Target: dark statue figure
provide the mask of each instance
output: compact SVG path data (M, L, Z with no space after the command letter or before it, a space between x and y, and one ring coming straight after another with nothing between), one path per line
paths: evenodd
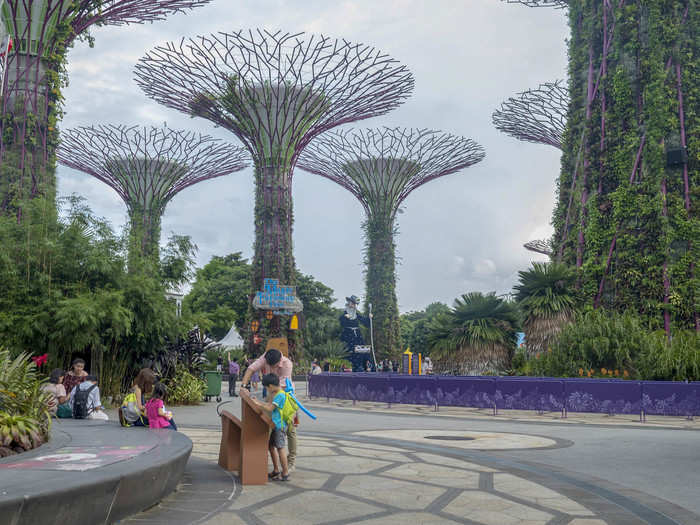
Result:
M370 353L356 352L355 347L360 346L364 346L364 341L359 324L369 327L370 323L369 317L361 315L357 310L359 299L354 295L346 298L345 312L339 318L342 329L341 338L346 347L347 358L352 364L353 372L360 372L365 371L366 362L371 359Z

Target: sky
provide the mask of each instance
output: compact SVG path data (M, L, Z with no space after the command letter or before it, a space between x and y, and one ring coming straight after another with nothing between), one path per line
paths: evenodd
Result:
M531 261L547 259L522 248L524 242L549 236L561 152L549 146L520 142L495 130L490 117L505 99L539 84L566 77L566 12L549 8L529 8L494 0L215 0L208 5L154 24L95 28L95 48L79 42L70 52L63 129L92 124L162 125L204 133L238 144L235 136L203 119L193 119L149 100L134 83L133 67L140 57L154 46L185 37L250 28L313 33L374 46L406 65L416 78L412 97L389 114L355 123L354 128L385 126L429 128L471 138L486 148L486 160L460 172L427 183L408 197L398 218L397 255L397 292L400 312L419 310L437 300L451 305L455 297L471 291L508 293ZM364 296L362 206L348 191L330 181L297 169L294 175L294 249L298 268L334 289L339 307L348 295ZM237 252L250 259L253 245L253 172L250 168L235 174L200 183L183 191L170 202L163 217L163 243L171 233L191 236L198 248L198 266L203 266L214 256ZM85 174L59 166L58 185L61 196L76 193L85 197L94 211L120 230L126 222L126 206L111 188Z

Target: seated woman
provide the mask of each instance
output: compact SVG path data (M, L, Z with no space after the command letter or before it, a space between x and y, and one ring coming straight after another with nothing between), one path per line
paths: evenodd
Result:
M132 426L149 427L149 422L145 408L145 396L151 393L156 380L155 373L149 368L142 368L136 377L122 406L119 410L120 423L124 426Z
M79 357L73 360L71 368L64 376L63 383L67 395L70 395L73 388L84 381L88 374L85 370L85 361Z
M41 390L49 393L49 398L47 402L49 410L52 416L56 416L59 409L59 405L66 405L67 407L66 417L70 417L70 408L67 404L69 397L66 392L64 385L62 384L64 377L64 371L61 369L54 369L50 375L48 383L42 385ZM59 413L58 417L61 417Z

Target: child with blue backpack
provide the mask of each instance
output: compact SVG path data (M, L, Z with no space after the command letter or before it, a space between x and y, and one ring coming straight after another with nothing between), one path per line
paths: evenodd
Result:
M268 391L268 398L271 402L263 402L253 399L258 406L271 413L271 418L275 426L270 435L269 442L269 450L273 464L273 472L268 474L269 479L279 481L289 481L289 476L286 445L287 446L286 434L285 430L289 424L293 424L293 419L298 409L296 402L288 396L280 385L279 377L275 374L266 374L262 379L262 384Z

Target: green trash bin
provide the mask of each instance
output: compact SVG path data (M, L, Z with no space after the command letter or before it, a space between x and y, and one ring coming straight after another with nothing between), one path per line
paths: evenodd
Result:
M204 371L204 377L207 387L205 395L205 399L208 403L212 397L216 397L217 402L221 402L221 393L222 379L223 373L216 371Z

